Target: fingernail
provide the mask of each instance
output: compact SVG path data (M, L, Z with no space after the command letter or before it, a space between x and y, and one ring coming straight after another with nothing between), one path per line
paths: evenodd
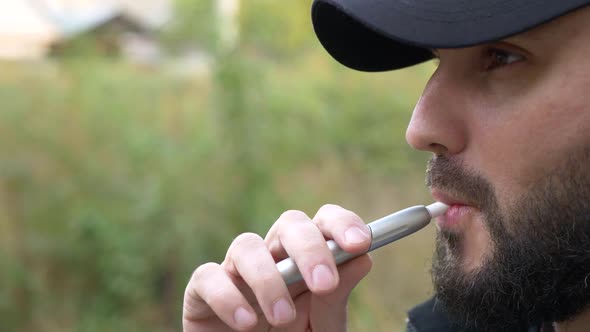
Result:
M367 231L364 231L359 228L355 226L353 226L346 231L344 235L345 235L345 239L347 243L352 244L359 244L365 242L370 239L370 237Z
M290 321L294 318L295 314L294 310L287 300L284 299L280 299L274 303L273 308L273 316L276 321L281 322L288 322Z
M325 290L329 289L333 286L334 280L333 274L329 268L326 265L320 264L313 269L312 274L312 280L314 287L318 290Z
M256 319L254 315L243 307L240 307L234 311L234 322L241 327L245 327L252 326L254 323Z

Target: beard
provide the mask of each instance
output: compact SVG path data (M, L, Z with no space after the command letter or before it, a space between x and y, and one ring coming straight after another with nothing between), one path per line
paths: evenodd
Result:
M530 187L523 196L512 199L510 206L501 211L492 186L486 179L448 158L439 156L430 161L426 180L429 186L469 198L484 216L484 227L489 233L491 245L477 268L466 271L461 254L462 234L439 230L432 268L432 277L437 299L451 320L459 325L481 331L526 331L529 326L546 322L560 322L572 319L590 305L590 148L583 148Z

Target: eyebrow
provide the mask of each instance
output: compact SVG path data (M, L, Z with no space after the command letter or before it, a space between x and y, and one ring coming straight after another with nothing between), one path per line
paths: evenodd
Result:
M547 26L542 25L537 27L502 39L508 42L522 43L523 45L527 45L531 43L543 41L546 37L548 29Z
M530 44L541 39L539 36L533 36L537 32L534 30L529 30L516 35L511 36L497 40L464 47L464 48L468 48L481 47L503 43L512 44L516 46L521 45L524 47L530 46ZM444 48L426 48L431 53L432 57L437 59L441 57L440 56L438 50L441 49L446 49Z
M526 34L531 32L529 31L523 33L512 36L502 39L502 41L505 41L510 43L525 44L526 44L531 41L532 38Z

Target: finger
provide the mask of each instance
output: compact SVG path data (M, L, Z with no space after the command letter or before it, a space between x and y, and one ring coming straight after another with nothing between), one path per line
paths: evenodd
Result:
M241 331L250 329L256 324L257 318L252 308L224 270L217 263L207 263L199 267L194 273L185 291L183 310L183 325L186 331L196 330L199 325L212 325L215 321L215 317L219 318L222 322L234 329Z
M282 244L278 235L280 227L283 227L285 222L301 221L309 223L312 220L303 212L294 210L290 210L284 212L279 218L271 227L267 233L265 237L265 242L269 250L272 254L276 262L288 257L288 255Z
M237 237L229 248L226 260L223 265L229 273L235 274L240 276L253 292L260 307L269 323L274 326L283 326L289 323L294 319L296 314L293 302L286 285L281 275L277 269L274 260L262 238L258 234L246 233Z
M294 261L302 275L309 290L315 293L324 293L332 291L337 287L338 281L338 275L333 255L329 250L324 236L316 226L303 212L297 211L286 211L279 219L276 223L276 237L280 246L282 246L288 254ZM277 242L274 238L270 242Z
M311 330L309 323L311 298L314 295L308 291L294 298L295 306L296 304L297 315L296 319L289 325L287 329L281 330L279 331L300 332L306 332ZM278 332L277 330L272 332Z
M316 297L328 306L335 304L347 303L351 292L358 284L370 271L372 267L372 260L369 254L364 254L339 266L339 272L341 279L338 289L331 293Z
M312 296L310 306L310 321L313 331L346 331L347 313L347 305L350 294L353 289L368 273L372 266L372 261L369 255L367 254L356 258L339 266L340 276L340 283L338 288L333 292L329 294Z
M313 221L325 237L333 239L343 249L348 252L357 253L366 252L370 246L371 240L371 235L368 228L360 217L353 212L336 205L327 204L321 207L313 218Z

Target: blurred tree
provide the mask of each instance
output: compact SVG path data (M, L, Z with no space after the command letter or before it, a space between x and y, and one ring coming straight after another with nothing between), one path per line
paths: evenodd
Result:
M241 27L242 43L250 45L259 52L263 52L283 58L293 57L298 55L307 49L309 45L315 45L315 38L312 29L309 12L311 5L311 0L295 1L257 0L248 0L248 5L243 7L241 14Z
M240 44L257 53L283 59L297 56L303 52L311 45L315 45L309 14L311 0L297 1L253 0L247 0L247 6L245 3L239 6L239 32ZM169 23L162 35L164 42L173 49L178 50L195 46L213 51L218 45L220 35L217 30L219 25L217 11L225 2L221 0L177 0L175 8L175 19Z
M240 7L240 0L217 0L217 10L218 20L217 24L218 34L218 48L222 51L228 51L234 49L237 45L239 38L240 31L239 27L238 18Z
M162 39L165 44L173 50L181 50L185 48L195 47L199 47L211 50L214 46L216 31L215 0L176 0L174 8L174 19L169 22L162 34Z

